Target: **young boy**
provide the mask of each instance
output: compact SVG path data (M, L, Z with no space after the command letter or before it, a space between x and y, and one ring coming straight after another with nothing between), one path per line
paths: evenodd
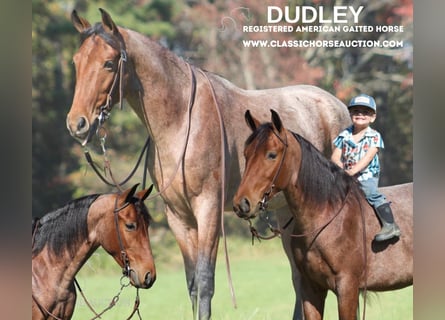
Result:
M378 191L378 186L380 167L378 156L379 148L385 148L380 133L370 127L376 118L376 104L374 98L365 94L361 94L351 99L348 107L353 125L342 131L334 141L334 149L331 160L345 170L349 175L357 177L369 203L373 206L382 224L382 229L375 236L375 241L383 241L400 236L400 230L394 220L390 204L386 199L385 196Z

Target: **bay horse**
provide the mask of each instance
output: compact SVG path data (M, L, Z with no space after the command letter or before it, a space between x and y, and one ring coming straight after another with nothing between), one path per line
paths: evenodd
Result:
M60 208L47 214L40 219L33 221L32 272L32 319L71 319L76 302L75 277L79 270L98 247L102 246L116 261L123 269L124 276L128 277L131 284L137 288L149 289L156 280L156 270L149 240L148 228L150 218L148 210L143 202L151 191L152 187L135 193L137 185L120 194L99 194L89 195L72 201Z
M413 184L409 183L387 187L381 189L391 202L395 218L402 231L401 239L395 239L382 243L373 241L373 237L380 227L379 222L372 208L367 202L358 181L325 157L309 142L301 136L285 129L278 113L272 110L272 121L262 124L247 111L245 115L246 121L252 131L245 144L246 167L239 187L233 199L233 209L240 218L249 219L254 218L260 210L267 206L267 200L282 190L284 194L295 221L292 231L291 240L293 258L301 274L301 291L305 320L322 320L327 291L332 290L337 297L339 320L356 319L359 293L360 289L378 291L399 289L413 284L413 208L412 200Z
M67 127L71 135L86 145L111 114L112 107L125 99L146 127L155 147L149 149L149 173L165 204L165 211L169 225L175 236L183 257L188 290L195 318L208 319L211 315L211 302L214 292L214 275L223 211L231 211L231 200L240 181L245 162L241 150L249 132L240 124L246 109L254 110L267 119L270 105L281 113L288 126L308 139L320 150L330 155L334 137L351 122L345 105L335 97L322 89L308 85L299 85L263 90L243 90L221 77L193 66L156 42L137 32L116 25L106 10L100 9L102 21L93 25L73 11L71 17L74 27L80 32L81 44L73 58L76 71L76 84L72 104L66 119ZM286 203L282 198L270 207L281 211L280 218L289 215ZM290 254L288 236L282 236L285 253ZM294 285L298 284L298 272L295 266L293 272ZM297 295L296 310L300 304Z

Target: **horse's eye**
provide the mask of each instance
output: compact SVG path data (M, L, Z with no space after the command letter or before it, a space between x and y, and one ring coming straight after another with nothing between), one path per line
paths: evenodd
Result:
M125 226L128 231L132 231L136 230L137 225L135 224L137 223L126 223Z
M277 153L273 151L269 151L271 152L268 152L266 156L268 160L269 159L272 160L276 159L277 155Z
M114 62L111 60L107 60L104 64L104 68L110 71L113 71L114 67Z

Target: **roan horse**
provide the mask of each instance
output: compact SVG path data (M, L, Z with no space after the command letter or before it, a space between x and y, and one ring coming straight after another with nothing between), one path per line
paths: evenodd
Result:
M152 188L135 193L137 185L120 194L97 194L87 196L77 199L33 222L32 271L32 319L71 319L74 310L76 299L76 292L74 282L75 275L97 248L101 246L112 256L123 269L124 275L128 277L133 286L146 289L152 286L156 278L156 272L148 235L149 213L143 202L150 192Z
M72 136L86 144L110 114L113 105L125 98L147 128L154 145L149 154L149 172L166 205L166 217L178 243L184 260L187 285L192 304L193 313L201 319L208 319L211 314L211 302L214 292L214 275L223 208L228 211L232 208L231 200L240 181L244 165L243 146L249 132L241 123L245 110L250 109L268 119L269 107L277 109L288 126L308 139L320 150L330 154L333 140L340 130L346 127L350 122L348 111L342 102L327 92L314 86L302 85L263 90L243 90L221 77L192 66L162 46L137 32L117 26L107 12L101 9L102 21L92 26L73 10L72 20L81 37L81 44L73 59L76 69L76 85L72 105L67 117L67 126ZM277 201L275 207L280 209L280 218L289 215L285 201ZM289 239L285 234L282 239L285 250L289 255ZM298 285L298 270L293 266L294 285Z
M233 199L234 210L238 216L247 219L255 217L261 208L267 206L267 200L282 190L295 220L291 242L293 258L301 273L301 290L305 320L322 319L327 291L331 290L337 295L339 319L343 320L356 319L356 312L358 305L359 288L377 291L393 290L413 285L413 231L412 182L380 189L391 200L395 218L401 228L402 234L400 238L390 240L384 243L374 242L373 237L380 227L372 208L367 202L357 180L346 173L325 157L304 138L284 128L279 115L272 110L272 122L261 124L247 110L245 119L253 132L246 142L245 148L246 166L242 180L237 192Z

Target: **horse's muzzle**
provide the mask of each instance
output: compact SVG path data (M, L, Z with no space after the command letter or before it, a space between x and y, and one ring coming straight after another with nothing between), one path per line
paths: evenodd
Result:
M95 133L97 129L97 119L90 125L89 121L84 117L82 116L73 121L67 116L66 124L71 136L81 141L82 146L84 146L90 141L92 137Z
M68 115L66 119L66 124L69 131L72 136L76 138L83 139L87 137L90 127L90 125L88 121L85 117L81 116L76 119L71 119L69 115Z
M255 215L251 210L251 205L249 200L245 197L242 197L238 204L234 202L233 206L233 210L237 215L239 217L245 219L250 219L255 217Z
M140 281L138 276L136 272L132 269L130 269L129 275L132 285L136 287L137 288L147 289L151 288L154 283L156 279L156 275L149 272L146 273L143 281Z

